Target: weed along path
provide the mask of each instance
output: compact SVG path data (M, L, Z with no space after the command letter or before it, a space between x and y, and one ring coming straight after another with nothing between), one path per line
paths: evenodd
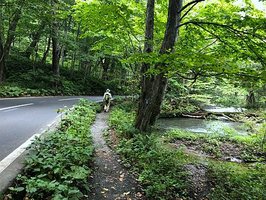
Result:
M91 129L93 139L95 148L95 154L94 171L91 180L92 188L92 192L88 199L93 200L130 200L144 199L141 192L140 188L137 182L131 174L118 162L119 158L106 144L103 135L103 131L108 128L107 123L108 113L100 113L96 115L96 120L94 124Z

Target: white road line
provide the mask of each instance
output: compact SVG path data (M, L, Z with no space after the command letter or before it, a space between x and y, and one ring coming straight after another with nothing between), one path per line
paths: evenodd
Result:
M30 104L23 104L15 106L8 107L2 108L0 108L0 111L7 110L15 108L23 107L33 105L33 103L28 103Z
M69 98L67 99L61 99L57 101L65 101L78 100L82 98Z
M27 147L28 147L33 143L36 138L38 138L47 131L55 124L56 124L59 119L63 114L59 114L55 119L55 121L54 121L49 124L48 124L46 128L41 128L38 132L33 135L25 142L10 154L1 161L0 162L0 174L12 163L25 151Z
M11 112L17 110L19 108L14 108L12 109L2 111L4 112Z
M34 141L35 137L38 137L42 134L35 134L31 137L24 143L15 150L1 161L0 164L0 175L15 159L23 153L30 144Z

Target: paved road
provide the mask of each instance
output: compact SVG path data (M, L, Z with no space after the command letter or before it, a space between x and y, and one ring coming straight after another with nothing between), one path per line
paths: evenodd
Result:
M56 117L60 114L57 114L57 109L61 108L65 106L70 107L77 103L80 98L88 99L94 101L100 101L103 97L92 97L87 96L85 97L46 97L28 98L0 99L0 161L2 160L26 141L33 135L46 129L49 124L56 120Z

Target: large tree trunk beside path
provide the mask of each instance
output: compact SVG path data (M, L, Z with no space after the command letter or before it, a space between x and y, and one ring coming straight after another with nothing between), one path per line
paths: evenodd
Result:
M141 131L147 131L155 122L160 112L160 108L162 103L165 91L167 84L167 79L163 70L160 74L152 75L148 75L145 73L149 70L150 66L144 63L142 66L142 78L141 93L137 115L135 125L135 127ZM177 27L180 22L180 17L182 5L182 0L169 0L167 24L163 42L159 53L164 54L173 52L175 43L177 36L178 31ZM154 25L154 0L148 0L147 5L146 26L145 39L145 43L144 52L148 53L152 52L152 45ZM159 65L155 66L155 68L162 67L164 66L164 62Z

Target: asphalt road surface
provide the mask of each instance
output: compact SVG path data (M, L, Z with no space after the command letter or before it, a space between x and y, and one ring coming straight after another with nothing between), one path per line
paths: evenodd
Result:
M71 107L78 102L80 98L84 98L93 101L101 101L102 97L91 96L79 97L78 96L74 97L74 96L69 97L63 96L65 97L47 97L25 98L0 99L0 161L2 160L26 141L33 135L37 133L41 132L46 129L49 125L55 121L58 116L57 109L65 107L63 106Z

